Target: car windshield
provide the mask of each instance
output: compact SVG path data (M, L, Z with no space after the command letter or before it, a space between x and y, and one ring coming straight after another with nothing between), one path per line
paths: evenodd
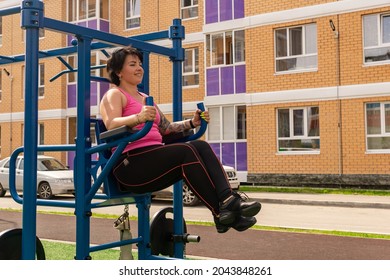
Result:
M63 170L67 170L68 168L66 167L56 159L39 159L38 162L37 170L40 171L50 171Z

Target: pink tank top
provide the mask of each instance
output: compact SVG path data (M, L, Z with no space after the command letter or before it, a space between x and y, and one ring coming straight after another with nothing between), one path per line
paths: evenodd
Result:
M124 153L128 151L143 147L154 145L162 145L162 137L158 129L158 125L161 118L158 111L157 112L156 117L150 130L149 133L140 139L130 143L127 145L123 152ZM122 89L118 88L126 98L127 102L126 106L122 110L122 116L127 116L139 113L144 105L137 101L124 91ZM133 129L139 130L143 128L145 124L143 123L138 125ZM146 98L147 95L143 93L139 93Z

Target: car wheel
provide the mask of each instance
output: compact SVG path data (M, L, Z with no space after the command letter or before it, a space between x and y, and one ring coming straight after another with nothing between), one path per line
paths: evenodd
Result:
M53 197L52 188L51 190L50 184L46 182L42 182L38 187L38 194L39 198L45 199L49 199Z
M0 197L4 197L5 193L6 195L6 191L0 182Z
M186 184L183 184L183 204L189 206L194 206L198 205L200 201L199 199Z

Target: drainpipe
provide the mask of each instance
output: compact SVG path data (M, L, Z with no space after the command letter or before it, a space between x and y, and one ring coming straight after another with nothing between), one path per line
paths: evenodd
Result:
M10 145L9 154L11 154L12 150L12 144L13 126L13 77L9 71L5 68L3 68L3 70L10 80L10 136L9 134Z
M339 176L340 178L343 174L343 156L342 151L343 153L342 144L342 105L340 97L341 76L340 53L340 48L339 25L339 15L337 15L337 28L335 25L332 19L329 22L331 28L334 34L334 36L336 43L336 55L335 53L336 59L336 96L338 104L338 149L339 159L338 166Z

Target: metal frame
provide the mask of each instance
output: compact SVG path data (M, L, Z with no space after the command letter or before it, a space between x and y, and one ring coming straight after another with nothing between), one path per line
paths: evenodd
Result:
M75 202L63 201L49 201L36 198L37 168L37 151L76 151L75 166L91 166L91 154L97 151L95 147L91 147L90 126L90 67L91 50L119 46L131 45L143 51L145 74L143 84L143 91L149 93L149 54L153 53L169 57L172 62L173 88L173 121L182 120L182 62L184 58L184 51L182 47L182 41L184 37L184 29L180 19L174 19L173 24L168 31L159 32L128 38L79 26L73 24L44 17L44 2L37 0L23 0L21 7L0 10L0 17L21 12L21 27L26 30L25 55L9 56L0 56L0 65L25 61L25 83L31 86L25 88L25 101L24 123L24 137L30 141L25 141L25 146L16 149L11 156L10 177L10 192L16 202L23 204L23 214L22 259L29 260L35 259L37 205L65 207L75 208L76 222L76 259L90 259L89 252L119 246L119 241L90 248L90 219L92 207L102 207L91 202L95 195L91 191L91 175L88 169L82 170L75 168L74 175L76 190ZM38 146L37 140L38 122L38 65L40 58L58 57L76 52L78 57L77 82L77 137L75 145ZM53 50L39 51L39 28L74 35L77 39L77 45ZM174 184L174 235L183 235L183 207L181 182ZM143 205L144 209L138 209L139 215L139 229L142 235L149 231L149 218L150 194L133 198L137 204ZM25 163L23 199L16 192L16 188L12 188L15 182L15 165L17 154L24 152ZM141 236L128 243L139 243L139 259L150 259L159 258L150 254L149 241L149 236ZM160 47L146 41L168 38L172 41L172 48ZM178 241L175 245L175 258L183 258L184 244ZM68 68L67 72L76 71Z

